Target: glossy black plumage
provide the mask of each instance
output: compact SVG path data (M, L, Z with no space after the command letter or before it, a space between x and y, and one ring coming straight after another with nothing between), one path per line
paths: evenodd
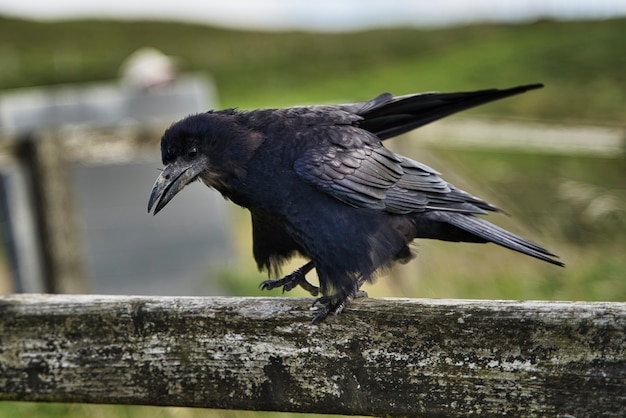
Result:
M312 261L284 279L263 282L261 287L269 289L280 286L286 291L300 284L315 295L319 291L303 277L312 268L316 269L320 283L322 310L314 320L322 319L329 312L339 313L349 300L358 295L359 287L380 269L412 256L408 244L416 238L430 238L451 241L492 242L556 265L563 265L549 251L477 217L498 208L447 183L430 167L394 153L383 146L382 140L401 134L461 110L542 86L528 85L504 90L495 89L458 93L428 93L396 97L386 93L364 103L330 106L307 106L278 109L263 109L244 112L232 110L214 111L190 116L172 125L164 134L161 145L165 168L154 185L149 204L156 215L188 182L199 179L235 203L251 210L253 230L253 253L259 267L277 276L281 263L298 252Z

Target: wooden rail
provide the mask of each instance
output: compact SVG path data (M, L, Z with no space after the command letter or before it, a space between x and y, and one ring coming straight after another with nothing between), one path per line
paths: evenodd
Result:
M623 416L626 406L626 303L546 302L403 299L357 299L337 319L311 326L310 299L275 298L161 297L26 294L0 297L0 400L141 404L386 416Z

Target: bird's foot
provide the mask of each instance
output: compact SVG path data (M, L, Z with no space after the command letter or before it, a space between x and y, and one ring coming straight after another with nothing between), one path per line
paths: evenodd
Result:
M319 293L319 287L312 284L306 280L305 276L313 267L313 263L309 262L291 273L280 279L263 281L259 286L262 290L271 290L282 286L283 293L291 290L298 286L301 287L307 291L313 296L317 296Z
M337 315L341 313L350 302L352 300L356 298L365 298L369 295L364 291L357 288L353 292L346 295L323 296L316 299L311 306L321 305L320 311L315 316L312 321L313 324L320 322L326 318L330 313L336 320Z

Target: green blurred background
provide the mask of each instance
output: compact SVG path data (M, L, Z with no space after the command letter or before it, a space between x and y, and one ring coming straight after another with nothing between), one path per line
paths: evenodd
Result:
M540 21L513 25L479 24L437 29L386 29L344 33L270 32L231 30L192 24L164 22L89 20L42 22L0 17L0 89L116 79L122 61L140 47L150 46L177 58L181 71L206 73L216 81L221 107L253 108L363 100L385 91L401 94L423 91L457 91L543 82L546 88L467 112L464 117L523 122L546 122L575 129L579 124L622 128L626 138L626 19L587 21ZM542 244L559 254L568 267L560 269L494 246L423 242L417 247L418 258L406 266L400 266L366 289L371 296L462 298L626 301L626 160L623 152L601 155L561 151L516 150L485 146L420 144L418 135L412 141L398 140L390 146L443 172L445 179L505 209L512 216L494 215L493 221ZM246 416L258 413L145 407L47 404L3 402L0 406L1 417L153 417ZM231 217L236 253L234 266L207 280L217 280L230 295L259 295L258 284L263 277L256 272L250 249L250 227L247 213L233 206Z

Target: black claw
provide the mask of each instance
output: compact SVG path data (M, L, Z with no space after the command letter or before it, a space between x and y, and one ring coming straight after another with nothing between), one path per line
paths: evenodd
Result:
M337 316L341 313L348 304L348 300L343 300L337 297L327 298L329 297L322 297L315 300L312 306L314 306L319 303L321 307L318 313L314 317L311 324L315 324L324 320L328 315L332 313L333 320L336 320Z
M326 296L319 297L313 301L311 307L315 307L317 304L321 305L319 312L314 317L311 324L314 324L323 321L331 312L334 320L347 307L351 300L358 298L364 298L368 297L366 292L358 288L363 284L364 280L359 280L354 290L349 293L344 295Z
M284 293L290 291L296 287L297 287L299 283L295 280L293 280L288 282L283 285L282 291L283 295Z
M328 314L329 312L327 308L325 308L316 315L314 317L312 320L311 324L315 325L316 324L324 320Z
M319 293L319 287L316 286L307 281L305 276L315 265L311 262L307 263L290 274L280 279L274 280L267 280L260 283L259 287L263 290L270 290L282 286L282 292L284 293L290 291L299 285L313 296L317 296Z
M322 296L322 297L317 298L312 302L311 307L312 308L319 304L323 305L327 305L329 302L329 300L330 298L326 296Z

